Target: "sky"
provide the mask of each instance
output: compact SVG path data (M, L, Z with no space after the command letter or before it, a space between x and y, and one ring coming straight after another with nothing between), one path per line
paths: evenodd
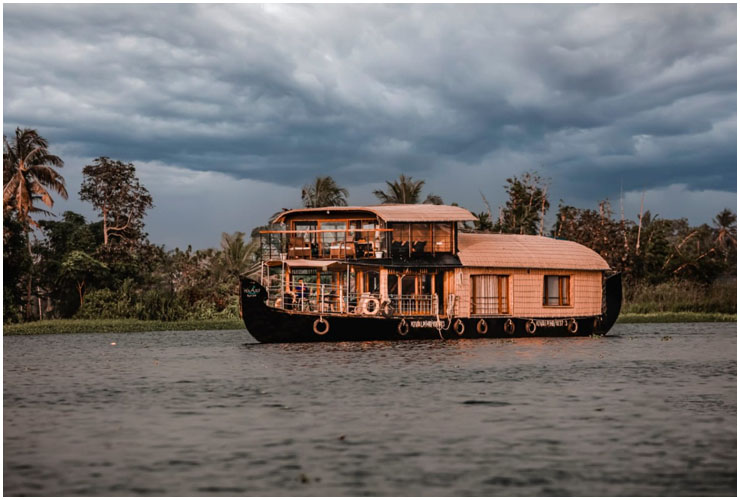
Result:
M349 191L350 205L377 204L372 192L402 173L426 181L424 195L431 192L476 212L484 210L483 194L495 212L506 202L505 179L533 170L548 180L551 209L546 221L552 224L559 200L580 208L592 208L608 197L615 212L636 220L643 195L646 209L665 218L687 218L691 224L709 223L722 208L737 208L737 18L734 4L586 5L470 5L86 4L3 4L3 132L11 136L16 127L32 127L49 140L51 152L62 157L70 200L55 199L54 213L72 209L96 221L94 210L77 197L84 166L100 155L135 164L141 181L153 195L155 205L145 220L151 242L169 247L218 247L221 232L249 231L280 209L300 207L300 187L319 175L330 175Z

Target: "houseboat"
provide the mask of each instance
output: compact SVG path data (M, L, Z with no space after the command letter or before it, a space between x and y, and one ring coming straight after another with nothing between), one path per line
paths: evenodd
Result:
M621 279L597 253L577 243L540 236L467 233L463 224L476 218L468 211L455 205L391 205L349 206L287 210L277 215L269 229L261 232L261 262L259 272L241 278L240 297L242 317L249 333L260 342L362 341L378 340L576 335L605 334L614 324L620 311L622 298Z

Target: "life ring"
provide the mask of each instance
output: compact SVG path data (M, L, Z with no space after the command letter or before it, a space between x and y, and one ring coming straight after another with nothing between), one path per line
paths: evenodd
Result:
M399 335L404 336L408 334L409 330L409 326L405 319L402 319L399 323L397 327L397 332L398 330Z
M454 324L453 327L455 331L459 336L463 335L463 334L465 330L465 326L463 322L459 319L457 319Z
M363 313L369 315L374 315L378 313L380 309L380 304L377 298L371 297L364 301L363 306ZM372 307L368 307L371 305L372 303Z
M385 317L389 317L393 315L394 311L394 308L391 302L392 301L385 301L383 305L382 306L382 313Z
M313 329L314 333L321 336L327 334L330 328L329 322L326 319L322 318L317 318L313 323ZM324 323L325 327L323 330L318 329L320 328L317 326Z
M526 322L525 326L525 330L531 335L535 333L537 329L537 325L536 324L533 320L530 320Z
M507 319L507 320L504 325L504 330L506 334L512 335L515 331L515 324L511 319Z
M476 326L476 328L477 332L481 335L483 335L487 334L488 330L488 324L485 319L480 319Z
M573 334L577 333L578 329L578 324L576 320L575 319L571 319L568 324L567 328L570 333Z

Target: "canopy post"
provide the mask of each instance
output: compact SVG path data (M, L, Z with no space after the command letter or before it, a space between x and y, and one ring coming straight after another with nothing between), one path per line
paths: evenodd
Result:
M349 315L349 309L350 289L349 291L350 283L350 267L348 263L347 265L346 284L346 288L347 292L345 304L345 313Z

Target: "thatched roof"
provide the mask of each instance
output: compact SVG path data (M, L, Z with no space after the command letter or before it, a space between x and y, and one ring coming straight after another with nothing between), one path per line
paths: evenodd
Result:
M582 270L609 270L609 265L600 255L588 248L575 242L544 237L526 235L458 233L458 256L463 266L472 267L522 268L543 269Z
M445 222L472 221L476 218L467 210L461 207L444 205L420 204L384 204L386 205L332 207L310 208L296 209L285 211L275 218L274 222L280 222L290 215L317 213L324 214L342 212L369 212L388 222Z

